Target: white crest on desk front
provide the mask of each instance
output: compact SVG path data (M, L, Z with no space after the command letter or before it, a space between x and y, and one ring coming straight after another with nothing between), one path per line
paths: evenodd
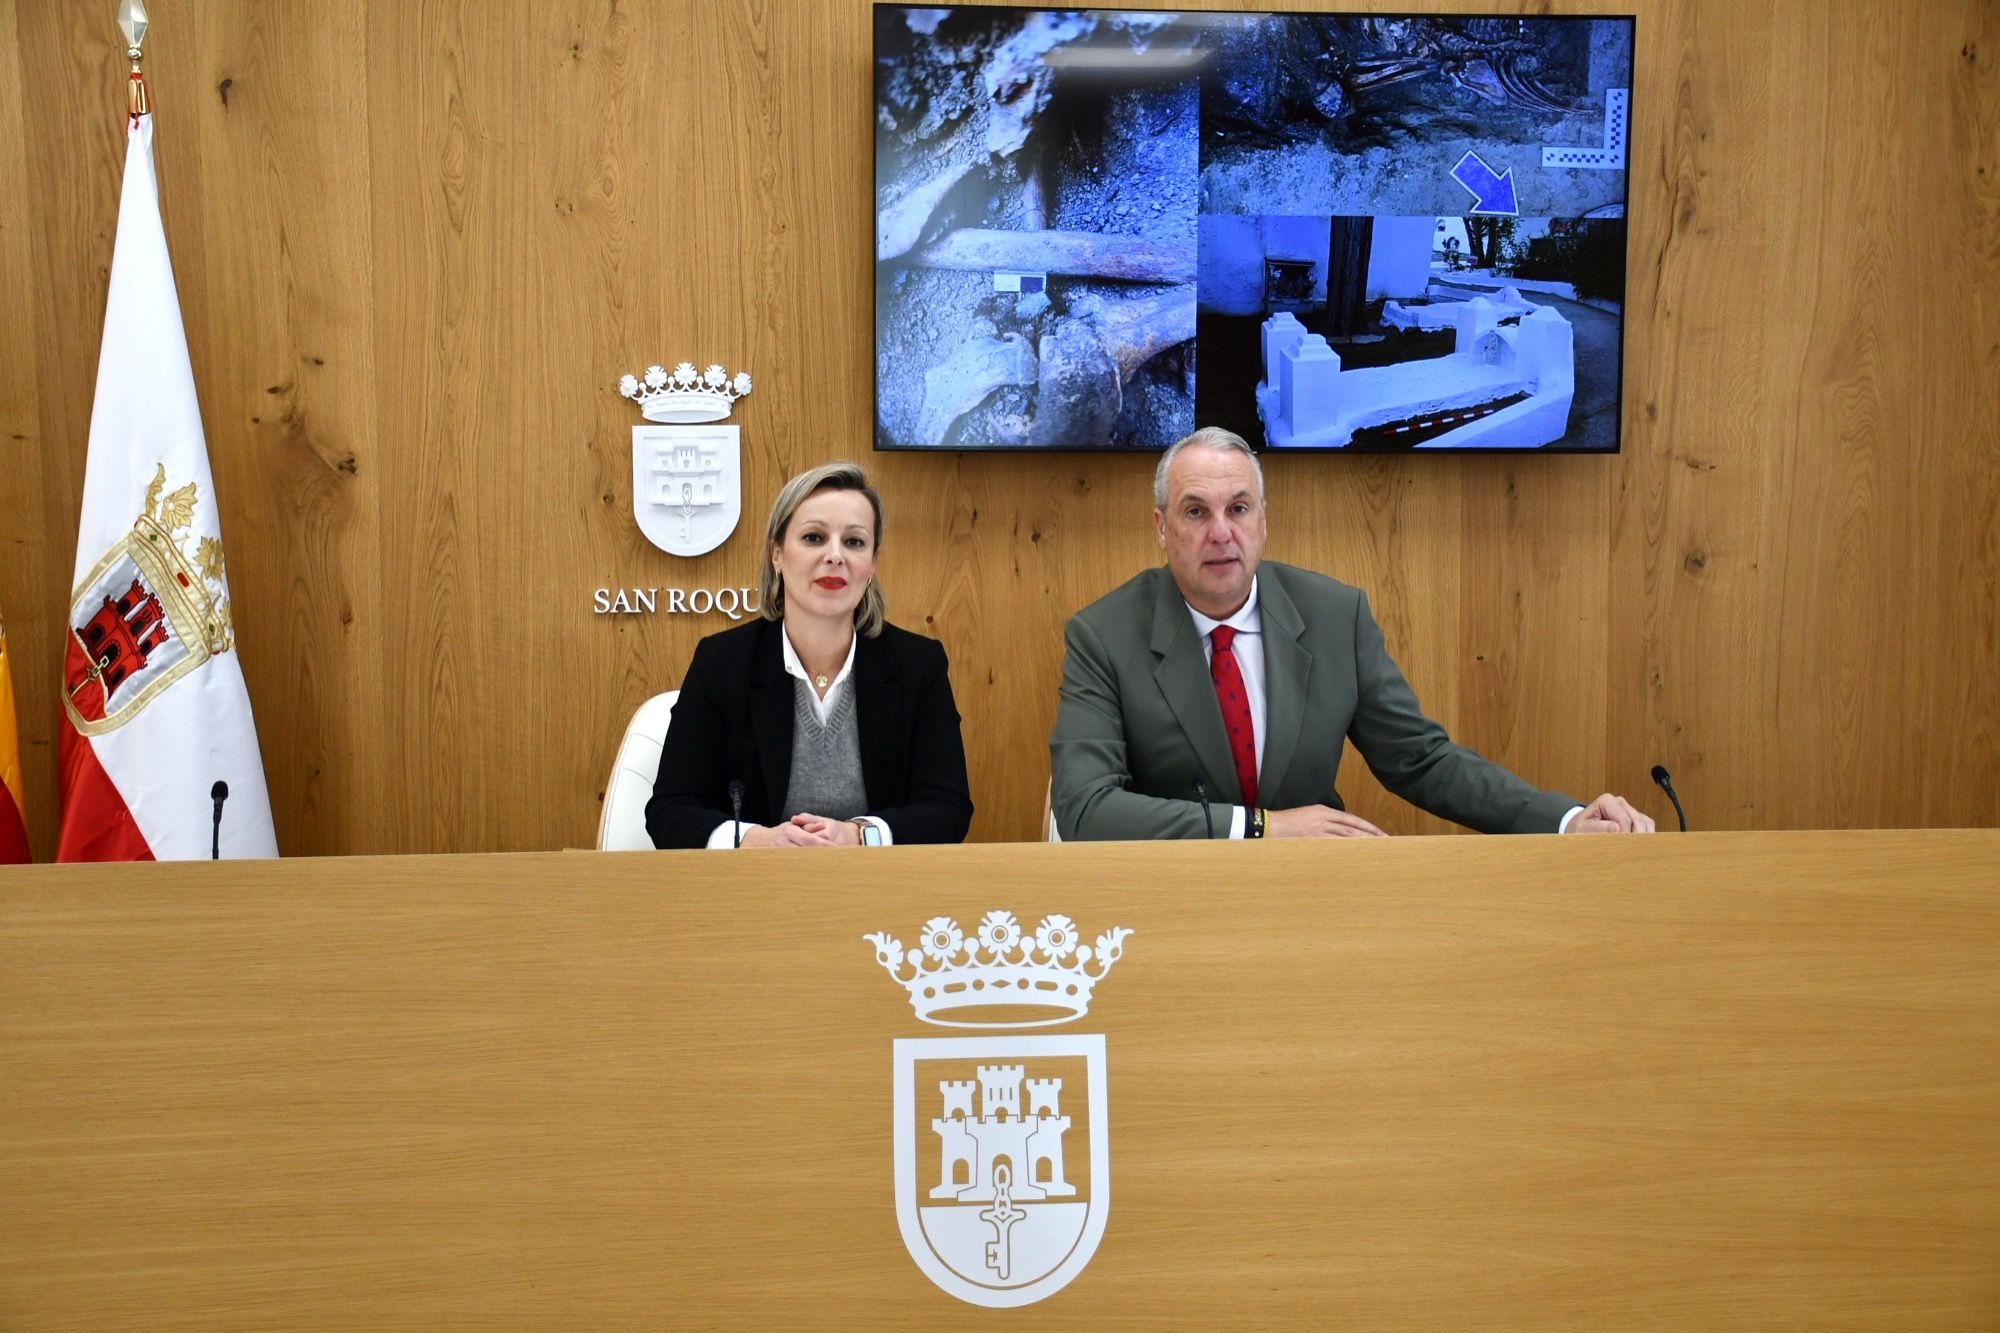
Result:
M944 1291L971 1304L999 1308L1029 1305L1061 1290L1090 1262L1104 1233L1111 1196L1105 1039L1101 1034L1043 1034L1020 1031L1068 1023L1086 1014L1095 988L1121 956L1130 930L1113 927L1086 947L1067 916L1050 915L1027 935L1009 911L990 911L970 938L949 916L927 921L913 950L881 931L867 936L879 962L905 990L917 1017L938 1026L1014 1030L1006 1035L897 1039L893 1051L894 1179L898 1222L906 1247L922 1272Z
M731 374L718 364L697 372L693 362L682 361L670 372L660 364L649 367L642 376L627 374L618 383L621 394L635 402L652 425L633 427L633 503L636 522L650 542L674 555L695 556L715 549L734 531L741 513L740 431L737 426L719 424L752 388L748 373Z

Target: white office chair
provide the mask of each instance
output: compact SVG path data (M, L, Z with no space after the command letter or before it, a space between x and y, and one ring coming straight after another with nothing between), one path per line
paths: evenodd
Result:
M621 742L604 795L597 844L599 850L650 850L654 847L645 825L645 810L657 776L662 748L679 691L673 690L651 697L636 711Z

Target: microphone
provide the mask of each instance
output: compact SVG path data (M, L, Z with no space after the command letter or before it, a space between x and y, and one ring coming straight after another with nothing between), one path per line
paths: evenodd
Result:
M1207 838L1212 840L1214 835L1209 796L1205 781L1201 775L1196 775L1192 780L1192 788L1202 807Z
M229 794L228 784L219 778L211 787L211 795L213 803L211 860L219 860L219 828L224 804Z
M1687 820L1680 801L1673 787L1670 774L1664 766L1656 764L1651 769L1652 780L1667 794L1676 812L1679 822L1679 831L1684 833L1688 831Z
M744 785L739 779L731 779L728 785L728 790L732 811L733 834L732 847L741 848L741 812L744 793Z

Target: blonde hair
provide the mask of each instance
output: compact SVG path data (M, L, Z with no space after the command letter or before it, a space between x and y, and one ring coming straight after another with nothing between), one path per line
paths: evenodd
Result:
M850 461L834 461L808 470L790 479L780 490L770 512L760 585L760 611L765 620L781 621L784 614L783 580L771 559L772 548L782 544L798 508L813 494L826 490L857 491L869 501L874 515L874 547L879 553L883 531L883 505L878 492L869 485L863 467ZM886 620L886 601L878 579L871 577L855 610L855 627L865 638L878 636Z

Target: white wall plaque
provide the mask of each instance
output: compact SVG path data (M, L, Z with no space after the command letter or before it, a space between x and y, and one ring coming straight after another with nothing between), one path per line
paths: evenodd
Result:
M670 373L661 365L650 366L642 376L624 375L618 384L622 395L636 402L651 425L633 428L633 506L639 528L654 545L674 555L697 556L713 550L729 537L740 519L742 482L739 427L718 424L753 387L748 373L730 374L719 364L700 371L684 360Z
M740 518L741 494L740 428L735 425L650 425L633 427L633 488L635 517L641 530L654 545L676 556L697 556L715 549L732 533Z

